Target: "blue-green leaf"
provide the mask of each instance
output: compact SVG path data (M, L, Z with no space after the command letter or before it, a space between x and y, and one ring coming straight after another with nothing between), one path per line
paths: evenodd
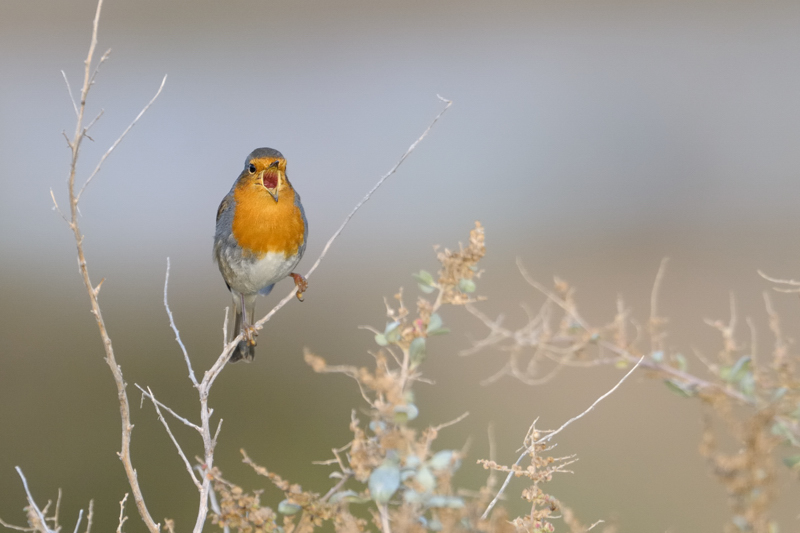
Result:
M455 496L439 495L434 495L429 498L427 502L428 506L432 507L447 508L460 508L464 507L464 502L459 498Z
M425 500L425 496L411 489L406 489L403 493L403 498L406 503L415 504L420 504Z
M419 414L419 411L415 404L411 403L408 404L395 406L393 410L394 412L394 421L397 423L405 423L408 421L416 419Z
M393 321L395 322L388 323L385 329L384 334L385 338L388 343L395 343L399 340L401 333L401 323L398 321Z
M428 272L424 270L420 270L420 272L412 275L421 285L431 286L434 282L433 276Z
M728 377L728 381L733 382L738 382L749 372L751 365L752 360L750 356L742 356L731 368Z
M427 332L429 333L442 327L443 323L441 317L438 313L434 313L429 317L429 322L427 328Z
M335 493L330 499L330 502L334 504L341 502L354 503L365 503L370 500L362 497L359 494L352 490L346 490Z
M428 285L424 285L420 283L418 283L418 288L424 293L428 294L432 293L436 290L435 287Z
M460 279L458 286L459 290L464 293L473 293L476 289L476 285L473 280L469 279Z
M746 372L738 381L739 389L746 397L750 398L754 397L756 385L755 378L752 372Z
M396 465L390 464L384 464L375 469L370 475L368 482L371 497L377 504L386 504L391 498L400 486L400 470Z
M673 380L665 380L664 382L668 389L674 392L680 396L688 398L694 396L695 392L692 387Z
M300 506L285 499L279 503L278 508L278 512L279 512L285 515L291 515L295 514L303 508Z
M409 350L409 355L412 368L416 367L426 358L426 339L423 337L417 337L410 343Z
M792 469L800 469L800 455L796 455L792 456L783 458L783 461L786 466Z
M428 462L428 464L433 471L446 469L454 471L460 467L460 461L457 452L450 450L442 450L433 455L433 456Z
M435 477L431 471L427 466L423 466L416 472L415 479L420 486L424 492L432 492L436 485L436 481Z

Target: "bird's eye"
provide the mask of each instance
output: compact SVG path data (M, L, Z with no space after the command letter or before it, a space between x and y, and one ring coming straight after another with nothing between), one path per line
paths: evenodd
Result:
M248 168L249 172L252 174L256 172L256 167L254 164L250 164Z

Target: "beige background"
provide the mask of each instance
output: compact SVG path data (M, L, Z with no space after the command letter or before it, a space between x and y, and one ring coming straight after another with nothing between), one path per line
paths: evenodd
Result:
M128 383L149 384L162 400L190 417L196 405L161 303L166 256L172 258L171 302L196 368L206 368L219 352L226 290L209 256L215 210L253 147L270 146L283 151L311 222L306 269L347 212L405 150L440 109L437 92L456 104L402 168L357 215L311 282L305 303L288 305L262 334L255 364L226 369L216 386L211 401L225 421L217 457L225 475L251 489L264 484L239 463L238 448L286 477L323 492L328 469L309 465L347 441L350 408L362 406L354 384L342 377L314 375L301 361L304 345L335 362L366 364L372 336L356 326L384 324L382 297L402 285L413 295L412 270L435 268L431 244L455 245L479 218L487 227L487 271L479 287L485 310L521 324L520 301L539 302L514 269L517 255L543 283L556 273L576 284L585 315L596 323L612 318L617 293L623 294L641 320L646 317L650 287L661 257L671 257L661 308L672 318L670 344L688 353L694 346L713 354L716 338L702 318L727 318L729 290L760 328L762 351L769 348L757 267L779 276L800 277L795 233L800 182L800 5L795 2L266 1L107 1L98 49L114 49L91 96L90 113L106 110L81 158L83 176L169 74L164 93L105 166L84 197L82 221L93 278L107 278L100 299ZM76 268L70 232L50 207L49 187L63 200L69 153L60 132L75 125L60 71L78 86L94 9L93 1L6 0L0 4L0 409L0 517L22 523L23 492L12 466L22 466L40 502L64 488L65 527L90 497L96 500L96 531L113 529L126 483L118 461L119 423L113 385ZM701 409L641 374L560 439L559 452L580 454L574 475L557 479L550 487L587 522L616 516L623 531L718 531L727 512L724 493L709 476L697 451ZM502 365L502 353L459 359L457 353L483 332L475 320L455 308L444 313L453 334L432 341L428 373L439 385L418 390L422 424L439 423L469 410L473 416L443 434L440 445L458 447L471 437L471 453L457 481L476 488L485 475L471 464L487 454L486 425L496 422L500 461L510 460L533 417L554 428L607 390L621 374L613 369L567 372L545 387L530 388L509 380L483 389L477 383ZM134 391L134 459L154 517L175 517L181 530L193 522L195 491L149 405L139 410ZM784 474L778 513L785 531L797 530L798 489ZM775 297L790 334L796 334L797 298ZM190 454L200 452L192 434L175 427ZM143 531L131 505L128 531ZM281 497L269 487L263 498L274 505ZM276 297L258 303L262 314Z

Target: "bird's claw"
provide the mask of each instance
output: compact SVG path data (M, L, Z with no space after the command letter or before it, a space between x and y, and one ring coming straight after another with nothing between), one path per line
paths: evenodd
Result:
M248 345L252 346L256 346L256 337L258 332L255 326L251 325L243 325L242 329L242 333L245 341Z
M299 301L304 301L303 296L308 287L308 283L306 279L302 275L294 273L290 273L290 275L293 279L297 288L297 292L296 294Z

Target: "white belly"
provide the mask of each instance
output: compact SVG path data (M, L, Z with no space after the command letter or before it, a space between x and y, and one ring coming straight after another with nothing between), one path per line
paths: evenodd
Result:
M228 280L231 288L242 294L254 294L286 277L296 266L301 257L297 256L286 258L283 253L268 252L262 259L246 259L242 261L226 261L226 267L230 274Z

